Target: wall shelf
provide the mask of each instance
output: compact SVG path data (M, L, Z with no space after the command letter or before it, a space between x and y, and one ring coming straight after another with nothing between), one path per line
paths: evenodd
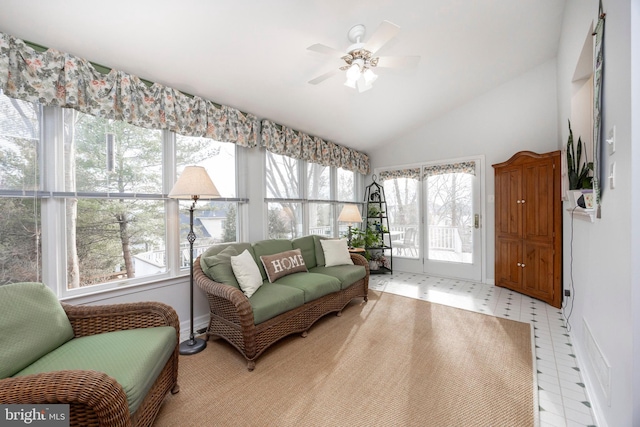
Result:
M596 209L587 209L579 207L574 208L569 208L566 210L576 218L587 221L595 222Z

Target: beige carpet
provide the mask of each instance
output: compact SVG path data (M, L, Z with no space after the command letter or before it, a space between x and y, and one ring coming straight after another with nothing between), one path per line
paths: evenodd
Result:
M307 338L296 335L286 338L264 353L257 361L255 371L248 373L244 358L223 340L210 341L203 352L192 356L181 356L179 375L180 393L166 398L154 426L498 426L534 426L534 381L530 325L386 293L371 291L369 302L354 301L344 309L342 317L328 315L313 326Z

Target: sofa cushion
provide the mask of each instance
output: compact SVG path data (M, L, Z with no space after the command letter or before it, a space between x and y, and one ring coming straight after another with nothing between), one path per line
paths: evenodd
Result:
M296 273L281 278L276 281L276 284L287 286L302 290L304 293L304 302L306 303L331 293L339 291L341 287L340 281L334 277L326 275L314 273Z
M237 252L238 254L242 253L245 249L249 251L253 256L253 249L250 243L239 243L234 242L230 243L222 243L213 245L206 249L201 255L201 263L204 271L204 267L210 267L206 263L209 256L218 254L225 249L229 247L233 247Z
M278 278L298 272L307 272L307 268L305 264L305 260L302 256L300 249L296 249L289 251L287 251L272 255L264 255L260 257L262 263L267 275L269 282L274 283Z
M312 234L294 239L291 241L294 249L300 249L306 265L309 270L317 265L315 250L315 241Z
M324 266L312 268L309 272L329 275L338 279L341 284L341 289L346 289L358 280L363 279L366 275L366 270L364 266L358 265L340 265L329 267Z
M93 370L105 373L116 380L122 387L126 394L131 415L135 412L174 351L177 341L176 328L166 326L110 332L77 338L71 340L36 361L15 375L20 376L62 370Z
M234 246L228 246L215 255L201 256L200 260L203 271L208 277L217 282L226 284L234 287L240 290L240 286L233 271L231 264L231 257L239 254Z
M259 267L263 280L268 278L260 260L260 256L267 255L271 255L287 251L294 249L290 240L286 239L269 239L256 242L252 245L254 253L254 257Z
M262 284L262 280L258 266L248 250L244 250L242 253L236 256L231 256L230 260L233 272L238 282L241 289L249 299Z
M325 266L329 267L337 265L354 265L348 250L347 240L342 239L328 239L321 241L325 260Z
M255 292L249 300L253 310L254 320L254 324L259 324L278 315L301 306L304 304L304 292L293 287L269 283L267 279L262 286Z
M74 334L72 327L62 307L54 293L42 283L29 283L11 284L0 286L0 352L0 379L11 376L40 358L73 338Z

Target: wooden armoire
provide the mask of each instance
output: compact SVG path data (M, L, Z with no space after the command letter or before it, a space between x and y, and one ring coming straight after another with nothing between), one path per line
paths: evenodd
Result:
M562 302L562 215L560 151L541 154L528 151L521 151L512 156L509 160L493 165L495 176L495 284L541 300L560 309Z

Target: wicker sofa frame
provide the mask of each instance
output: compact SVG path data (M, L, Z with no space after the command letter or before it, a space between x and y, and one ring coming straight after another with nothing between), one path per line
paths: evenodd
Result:
M101 372L86 370L66 370L4 379L0 380L0 404L70 404L70 426L141 427L151 426L168 391L174 394L180 390L177 383L179 347L177 343L175 350L142 402L134 414L129 413L127 398L123 388L112 378ZM95 306L77 306L61 303L73 328L75 338L112 331L161 326L173 326L179 335L179 324L178 317L174 309L167 305L155 302L132 303Z
M317 320L329 313L336 312L339 317L343 309L353 298L364 297L364 302L368 301L369 264L363 256L356 254L350 254L354 264L364 266L366 270L365 277L355 282L347 288L324 296L259 324L255 326L252 308L248 298L237 288L214 281L205 275L200 265L200 256L194 262L194 282L206 292L210 308L210 321L206 333L208 337L221 337L231 344L246 358L248 371L253 371L256 360L267 348L284 337L296 333L302 333L302 337L306 337L309 329Z

